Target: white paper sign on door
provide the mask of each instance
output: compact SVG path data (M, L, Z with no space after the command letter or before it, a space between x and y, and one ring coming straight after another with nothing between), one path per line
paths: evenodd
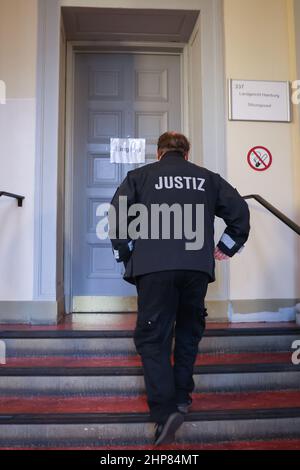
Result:
M145 151L146 143L145 139L140 139L128 138L124 139L120 138L110 138L110 163L137 164L145 162Z

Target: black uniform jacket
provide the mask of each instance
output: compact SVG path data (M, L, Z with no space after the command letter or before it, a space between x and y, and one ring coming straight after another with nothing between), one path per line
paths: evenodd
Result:
M136 276L160 271L173 270L194 270L208 273L211 282L215 280L214 239L214 222L215 216L222 218L227 226L218 246L224 253L231 257L240 250L248 238L250 228L248 206L236 189L223 179L220 175L185 160L180 152L169 151L159 161L128 172L127 176L116 192L111 203L117 214L113 235L110 236L117 261L125 261L125 270L124 279L134 284ZM119 225L120 196L127 196L128 209L135 203L143 203L151 214L152 204L159 205L166 204L170 206L176 204L181 206L183 215L185 205L189 205L192 211L193 229L202 230L204 243L200 249L186 250L186 243L192 242L190 233L186 237L184 228L181 239L175 238L171 229L171 239L164 239L163 228L159 229L159 235L158 239L151 238L151 231L149 227L149 238L139 238L130 243L130 237L120 239ZM204 212L204 220L196 216L196 205L201 205ZM125 224L130 225L134 217L130 216L125 219ZM152 222L150 214L147 220L150 228ZM109 216L109 224L111 229L111 220ZM131 253L128 247L128 241L130 245ZM182 216L182 225L185 220Z

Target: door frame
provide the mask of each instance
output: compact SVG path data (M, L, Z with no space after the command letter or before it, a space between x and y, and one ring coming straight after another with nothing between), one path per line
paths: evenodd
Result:
M200 24L197 24L191 36L190 44L158 43L151 44L127 42L116 48L114 43L96 42L72 41L68 43L67 48L66 102L66 136L65 159L65 225L64 238L65 242L64 259L64 279L66 312L85 311L88 303L88 311L101 311L99 305L106 311L115 311L119 309L123 311L136 311L136 301L131 297L120 297L117 302L112 296L100 296L96 298L87 296L87 298L81 297L76 303L75 310L73 304L72 260L73 254L73 239L72 235L73 219L73 195L74 191L73 180L73 172L74 150L73 146L74 128L74 90L76 54L118 54L123 53L169 55L177 55L180 59L181 113L181 128L184 133L191 136L191 117L190 104L193 99L192 91L189 86L191 74L191 66L189 49L199 31ZM214 286L214 290L223 296L226 285L224 281L225 271L221 276L217 276L217 280ZM200 149L201 159L205 165L203 154L203 149ZM191 153L191 161L195 162L195 154ZM216 268L224 271L225 265Z

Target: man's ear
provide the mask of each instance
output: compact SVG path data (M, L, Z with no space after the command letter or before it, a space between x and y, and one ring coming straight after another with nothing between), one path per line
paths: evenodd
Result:
M162 156L162 153L164 153L160 150L158 150L157 153L157 159L160 160Z
M188 160L189 158L189 153L186 153L184 156L185 160Z

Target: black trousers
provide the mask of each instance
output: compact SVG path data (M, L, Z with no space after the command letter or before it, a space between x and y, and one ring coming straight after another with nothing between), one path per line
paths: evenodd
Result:
M178 270L174 271L164 271L144 275L137 278L138 303L138 315L136 327L134 333L134 340L137 351L142 360L148 403L152 420L158 423L164 423L170 414L177 410L176 403L184 403L188 401L194 388L193 369L198 351L198 346L205 329L206 310L204 304L209 278L206 273L195 271ZM174 366L172 366L171 359L173 336L175 336L174 359Z

